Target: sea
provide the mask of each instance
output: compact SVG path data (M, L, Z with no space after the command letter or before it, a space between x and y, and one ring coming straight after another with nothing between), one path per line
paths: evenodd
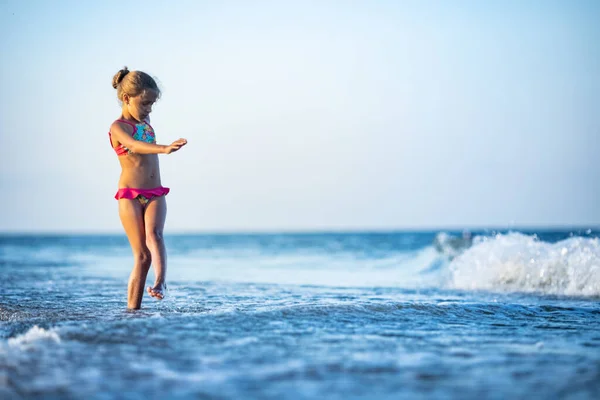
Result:
M473 231L321 232L238 234L165 234L168 262L166 299L159 301L145 294L141 310L127 310L127 284L133 258L125 235L57 234L0 234L0 399L515 399L600 399L600 233L591 229L536 230ZM150 271L148 285L155 279Z

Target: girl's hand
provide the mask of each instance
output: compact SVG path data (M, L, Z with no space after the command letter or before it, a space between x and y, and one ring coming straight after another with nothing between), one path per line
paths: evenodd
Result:
M169 154L178 150L187 144L187 140L182 138L175 141L169 145L165 148L165 154Z

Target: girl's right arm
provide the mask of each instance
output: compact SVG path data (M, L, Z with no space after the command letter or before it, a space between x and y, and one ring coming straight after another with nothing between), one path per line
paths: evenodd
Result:
M115 121L111 126L110 131L112 136L121 144L134 153L141 154L169 154L180 149L182 147L188 142L184 139L179 139L168 145L163 145L147 143L142 141L135 140L130 134L126 132L121 124Z

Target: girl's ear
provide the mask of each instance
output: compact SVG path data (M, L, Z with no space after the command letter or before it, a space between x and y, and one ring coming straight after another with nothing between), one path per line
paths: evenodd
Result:
M130 98L128 94L123 94L123 103L128 104L129 104Z

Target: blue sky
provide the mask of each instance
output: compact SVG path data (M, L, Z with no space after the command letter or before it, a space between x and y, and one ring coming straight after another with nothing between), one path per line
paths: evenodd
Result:
M121 232L114 195L119 173L118 161L108 142L107 129L121 112L110 79L123 65L155 75L164 93L151 118L160 143L185 136L190 144L179 153L161 157L162 183L172 189L168 197L167 231L254 231L436 228L600 225L600 173L597 165L600 125L600 2L590 1L172 1L4 1L0 1L0 79L1 191L5 194L0 211L0 231L58 231Z

